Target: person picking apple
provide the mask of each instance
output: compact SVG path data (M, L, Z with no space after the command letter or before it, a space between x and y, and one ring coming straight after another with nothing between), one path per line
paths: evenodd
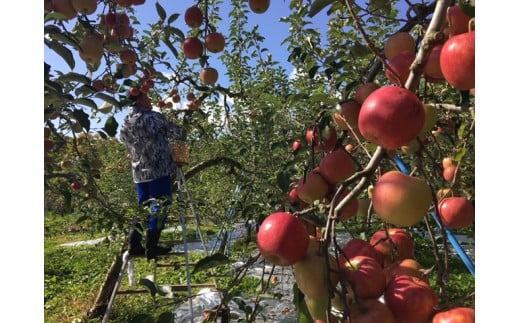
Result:
M158 112L152 110L151 101L147 94L134 88L129 91L128 96L132 109L124 119L120 134L120 138L127 148L132 162L132 175L137 193L139 204L150 210L144 248L141 243L143 229L137 218L133 220L131 229L128 235L128 253L135 256L144 255L149 259L169 253L172 249L157 245L167 218L167 206L171 204L173 188L172 179L172 174L176 167L169 145L173 141L184 137L184 129Z

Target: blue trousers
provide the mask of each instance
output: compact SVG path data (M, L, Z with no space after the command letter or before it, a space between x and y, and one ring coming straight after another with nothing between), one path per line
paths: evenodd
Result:
M161 212L161 209L166 206L171 204L173 188L171 176L165 176L149 182L140 183L136 183L136 188L139 204L150 208L150 215L148 221L148 229L153 230L157 229L161 230L164 226L167 218L167 212Z

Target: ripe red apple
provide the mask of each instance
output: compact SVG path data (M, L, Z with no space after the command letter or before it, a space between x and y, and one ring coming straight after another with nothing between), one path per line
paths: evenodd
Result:
M328 152L334 149L337 139L337 133L335 129L328 125L324 129L320 129L316 127L311 127L307 128L306 133L306 138L309 145L313 145L314 151L319 152L323 151Z
M357 212L358 206L358 201L356 197L354 197L347 203L343 206L339 212L338 216L338 220L344 221L355 216ZM350 193L350 190L346 189L344 189L342 193L340 193L337 199L337 203L331 206L334 208Z
M224 49L225 45L225 39L223 35L221 33L217 32L211 32L206 35L205 39L205 43L207 50L213 53L217 53L222 51Z
M424 179L414 176L406 175L398 171L388 171L381 176L374 186L372 197L373 208L378 217L387 223L400 226L411 226L417 224L427 213L433 199L432 193L429 185Z
M207 67L203 68L200 74L200 77L203 83L207 85L211 85L216 83L218 79L218 72L215 68L211 67Z
M73 190L79 190L81 186L80 185L80 184L76 182L72 182L70 185Z
M74 8L77 12L82 14L85 15L89 15L95 12L97 8L97 0L71 0L71 3Z
M469 226L473 223L475 216L475 210L473 205L467 198L463 197L446 197L440 201L438 206L439 212L439 217L444 226L450 229L455 229L464 228Z
M438 44L433 46L430 51L425 65L423 69L423 74L428 77L437 80L444 80L444 76L442 73L440 65L440 54L443 48L443 44Z
M141 5L145 3L147 1L145 0L132 0L132 5L136 6L137 5Z
M447 8L446 15L446 19L448 23L448 27L449 37L468 32L469 30L469 22L471 18L467 15L461 10L460 6L455 5Z
M331 185L335 185L348 178L353 175L356 167L352 159L345 151L341 150L335 150L325 155L320 162L319 167L320 173L325 180Z
M349 308L350 321L344 321L345 323L349 322L356 323L397 323L392 313L386 304L382 303L377 299L360 299Z
M54 141L50 140L52 139L45 138L44 143L44 150L47 151L51 150L53 149L55 145L54 146Z
M398 275L389 283L385 291L384 296L385 303L394 315L397 322L404 322L425 323L429 322L434 314L434 308L438 303L438 299L436 293L427 283L416 277L404 275Z
M393 86L384 86L374 91L367 97L362 105L359 116L358 125L361 135L370 142L389 150L398 148L405 145L417 136L421 130L425 122L425 111L419 98L412 92L404 88Z
M407 275L416 277L428 283L428 279L421 270L422 266L416 260L411 258L407 258L400 261L394 262L390 264L383 269L386 279L387 285L395 276L402 275Z
M259 250L263 257L272 264L280 266L290 266L301 260L305 256L309 243L309 235L300 220L291 214L286 212L275 212L266 217L259 228L257 236L257 242Z
M443 173L443 177L446 181L450 182L454 181L455 177L456 177L457 181L460 177L460 172L457 165L452 165L445 168L444 167Z
M121 6L126 7L130 7L132 4L132 0L115 0L116 3Z
M267 11L270 5L270 0L248 0L248 3L250 8L254 13L261 14Z
M387 60L391 60L395 56L404 51L409 51L415 53L415 39L407 32L398 32L390 36L389 36L385 43L384 48L384 53Z
M365 256L373 258L378 263L382 266L384 265L384 259L382 254L372 246L369 242L359 238L353 238L348 241L343 245L342 249L342 253L340 257L340 262L346 261L345 256L350 259L356 256Z
M292 151L294 152L298 151L301 148L302 144L300 139L297 139L293 142L292 147Z
M72 2L71 0L54 0L53 3L53 10L56 12L63 14L67 20L69 20L73 18L77 15L77 10L73 7Z
M384 267L386 267L394 261L394 245L396 250L396 259L397 261L409 258L413 258L414 246L414 242L412 237L405 229L399 228L388 228L388 238L385 230L377 230L371 237L369 243L384 256Z
M362 105L364 101L368 96L370 94L374 91L380 87L377 83L372 82L368 82L359 86L356 88L354 97L357 102L361 105Z
M469 90L475 87L475 31L465 33L456 35L449 38L444 44L440 54L440 65L443 76L450 85L459 90Z
M339 109L341 114L344 118L347 123L353 128L358 128L358 124L359 114L361 108L361 104L354 100L346 100L348 101L344 101L339 104Z
M448 156L447 156L442 159L442 165L443 169L445 169L449 167L455 165L456 167L456 163L453 158L454 157Z
M456 307L451 309L436 313L433 318L432 323L475 323L475 309L468 307Z
M187 25L192 28L196 28L201 26L203 22L204 17L202 11L199 7L195 6L190 6L185 12L184 18Z
M336 259L331 254L327 254L327 256L320 254L313 254L307 253L305 257L298 261L293 266L293 272L296 283L301 292L308 297L315 298L327 298L329 294L329 286L335 287L339 281L339 271ZM327 266L329 270L327 271Z
M131 64L137 62L138 57L134 50L132 49L123 49L119 54L120 59L123 64Z
M320 200L326 196L329 191L329 185L322 177L319 172L319 168L316 168L307 174L306 178L303 177L299 179L297 186L297 192L300 199L306 203L311 204L316 200Z
M414 60L416 56L414 52L410 51L402 51L391 58L388 62L390 69L385 69L385 75L389 81L398 86L404 86L408 77L410 73L410 67Z
M184 41L182 47L183 52L188 59L197 59L202 56L203 52L203 45L201 41L196 37L187 37Z
M378 298L383 294L386 284L386 277L380 264L373 258L365 256L355 256L341 264L340 270L341 276L345 278L351 285L355 292L357 297L362 298Z

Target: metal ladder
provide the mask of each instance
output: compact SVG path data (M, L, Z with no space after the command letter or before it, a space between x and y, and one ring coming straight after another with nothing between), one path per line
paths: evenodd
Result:
M218 282L213 276L213 282L202 284L192 284L190 270L190 265L188 245L187 228L186 209L189 208L192 216L195 220L198 238L203 247L206 256L210 255L204 237L201 230L201 223L193 205L192 200L181 165L176 165L176 175L174 184L177 186L177 194L180 212L180 221L182 229L182 235L184 252L173 252L167 255L156 257L161 258L184 255L184 264L186 271L186 285L170 285L172 291L187 291L187 297L189 304L191 322L193 323L194 317L192 299L192 288L214 287L218 290ZM120 290L122 280L126 269L129 268L129 275L133 270L133 259L135 256L128 255L128 251L124 251L122 265L116 282L106 309L102 322L107 323L109 320L116 296L122 294L135 294L149 292L146 290ZM157 267L164 267L168 265L158 264L154 258L153 281L156 282ZM171 311L175 311L175 304ZM131 282L134 279L129 277Z

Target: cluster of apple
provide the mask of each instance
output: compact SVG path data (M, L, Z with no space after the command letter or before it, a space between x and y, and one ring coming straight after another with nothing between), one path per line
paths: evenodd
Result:
M206 34L204 43L196 36L186 37L182 45L183 52L186 58L191 59L198 59L202 57L204 52L204 48L210 52L215 53L221 52L225 46L225 38L221 33L214 31L207 32L209 28L205 28L204 31ZM191 6L185 11L184 18L187 25L192 28L200 28L204 22L204 15L201 9L197 6ZM218 72L214 67L206 66L201 70L200 77L203 83L207 85L215 84L218 79Z
M352 239L344 244L338 256L323 250L322 242L308 233L301 220L289 213L283 212L276 212L267 217L259 228L258 237L258 247L265 259L273 264L281 266L292 266L294 277L299 290L305 295L305 302L310 314L316 322L339 322L337 318L327 314L330 305L343 312L347 306L351 322L441 322L448 317L461 316L461 322L473 322L475 313L473 308L456 308L439 312L435 308L438 303L437 295L430 285L421 264L413 258L414 244L412 236L404 228L390 227L387 231L383 229L375 232L368 241L357 238Z
M475 33L470 24L471 19L458 4L447 8L445 28L442 32L444 36L439 39L428 39L422 40L431 42L428 55L424 64L422 73L427 81L433 83L446 81L456 89L474 91L475 83ZM384 54L387 60L388 67L384 72L389 81L398 86L404 86L409 75L411 66L416 58L416 41L408 32L398 32L387 39L384 46Z
M257 239L260 252L267 261L277 266L291 266L298 288L305 296L304 300L314 322L339 322L336 317L327 314L329 305L348 314L352 322L431 322L441 322L444 317L457 314L464 318L463 322L474 320L474 308L457 308L437 313L435 307L438 303L437 295L430 285L421 264L414 259L414 240L405 228L393 227L376 231L368 241L357 238L351 239L344 244L340 253L336 255L323 248L323 242L309 234L302 220L287 212L274 212L265 219L259 229Z

